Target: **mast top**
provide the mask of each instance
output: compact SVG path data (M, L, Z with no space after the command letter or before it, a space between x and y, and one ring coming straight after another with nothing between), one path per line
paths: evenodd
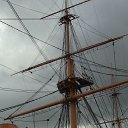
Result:
M60 23L62 24L66 24L66 22L70 22L70 21L75 19L79 17L75 15L69 13L68 8L68 0L65 0L65 15L60 18Z

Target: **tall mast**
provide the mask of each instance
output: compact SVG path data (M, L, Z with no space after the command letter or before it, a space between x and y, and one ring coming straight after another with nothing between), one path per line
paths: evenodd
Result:
M111 95L113 96L113 100L114 104L113 103L114 111L115 118L116 122L115 120L116 124L116 128L121 128L121 124L120 121L121 121L119 117L119 100L118 96L119 94L115 92Z
M69 83L70 81L69 93L69 97L73 97L76 93L75 84L72 80L71 82L71 78L75 77L74 76L74 64L72 59L70 55L68 56L67 57L67 76ZM65 41L66 45L67 51L66 50L67 54L70 54L71 53L70 48L71 44L70 46L70 32L69 28L70 20L67 8L67 4L68 4L67 0L65 0L65 25L66 43ZM71 124L71 128L77 128L77 121L76 106L76 100L72 100L69 104L70 112L70 118Z
M116 92L116 89L112 90L114 91L112 95L113 99L113 115L115 119L115 125L114 123L115 127L116 128L121 128L121 125L120 120L121 122L119 115L119 96L118 98L119 94L119 93ZM112 83L116 82L116 78L114 74L112 76ZM115 69L116 67L116 62L115 64ZM116 74L117 74L116 70L115 73ZM114 58L115 59L115 55ZM117 60L113 60L115 61ZM113 46L114 48L114 45Z

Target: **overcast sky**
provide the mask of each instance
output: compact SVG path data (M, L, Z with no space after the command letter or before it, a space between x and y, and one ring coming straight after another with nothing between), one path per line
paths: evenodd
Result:
M54 71L50 67L49 65L40 68L32 74L30 73L25 73L25 75L19 74L11 77L11 74L39 63L46 60L40 55L38 50L34 44L28 36L8 26L3 23L6 23L24 32L25 32L19 21L15 20L8 20L6 19L16 18L8 3L4 0L0 0L0 22L0 42L0 109L21 103L27 100L33 93L15 92L8 89L12 89L33 90L37 90L54 75ZM99 36L99 32L103 33L109 37L113 37L122 35L128 33L128 0L93 0L87 3L70 10L70 12L79 16L79 23L76 18L73 22L77 35L82 46L90 45L101 41L106 40L106 38ZM63 40L63 25L60 26L59 19L64 13L60 13L44 20L23 20L24 24L33 36L38 38L43 41L47 42L57 47L62 48ZM22 18L40 18L46 15L54 12L64 8L64 0L10 0L18 14ZM128 70L128 57L127 59L128 51L128 40L127 36L124 40L118 41L115 45L116 65L118 68L122 68ZM91 51L94 61L109 66L114 66L114 56L112 44L111 46L102 50ZM42 49L44 54L47 55L48 59L56 57L61 56L61 51L40 41L36 40L38 46ZM46 94L52 91L57 90L56 85L58 81L58 76L56 76L42 89L43 93L39 93L35 98ZM48 97L40 101L29 105L23 108L25 110L39 106L47 102L52 101L61 97L58 93L50 97ZM101 78L104 85L111 84L111 76L107 76L103 75L100 79L96 73L94 75L98 84L102 85L100 80ZM11 110L6 112L0 113L0 117L6 118L10 114L15 110ZM24 126L22 122L14 122L20 127L26 127L27 125L33 127L33 123L26 123ZM43 120L47 119L52 113L42 114L41 116ZM47 122L43 121L41 123L37 123L37 128L44 124L44 128L47 128ZM80 27L78 26L80 22L82 29L86 36L87 44L82 35ZM75 4L80 2L84 0L69 0L70 4ZM59 66L59 62L53 63L53 65L57 70ZM103 69L102 72L113 73L113 71ZM119 77L118 80L128 79L126 77ZM86 54L88 59L92 59L89 53ZM1 118L0 123L4 123L7 122L2 119ZM122 107L126 110L127 103ZM56 122L55 117L51 122ZM37 81L33 80L32 78L39 80ZM55 115L56 118L59 115ZM93 33L98 33L97 35Z

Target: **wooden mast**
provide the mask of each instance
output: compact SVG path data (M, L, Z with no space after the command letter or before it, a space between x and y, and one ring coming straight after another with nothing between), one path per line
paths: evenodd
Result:
M68 80L70 83L69 92L66 93L69 93L69 97L73 97L76 93L75 85L73 81L70 80L75 76L74 73L74 64L72 59L70 55L68 56L67 57L67 76ZM67 4L68 4L67 0L65 0L65 18L64 16L65 24L66 40L66 49L67 47L66 51L68 55L69 54L71 53L70 48L71 50L70 46L71 48L70 41L70 29L69 31L70 20L67 8ZM69 102L70 116L71 128L77 128L77 116L76 112L77 114L76 109L76 100L71 100L71 102Z
M114 107L113 105L115 114L115 118L116 122L115 120L116 124L116 128L121 128L121 125L119 115L119 109L118 105L119 107L119 102L118 93L115 92L111 95L113 96L113 100L114 104L113 103Z

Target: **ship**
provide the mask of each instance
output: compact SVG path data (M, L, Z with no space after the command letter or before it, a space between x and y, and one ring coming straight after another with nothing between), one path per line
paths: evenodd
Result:
M19 127L30 128L86 128L127 128L128 115L127 88L128 81L127 58L127 30L127 24L124 32L120 29L120 34L116 31L121 27L115 28L108 36L108 32L103 32L89 23L87 23L93 19L96 21L97 14L95 6L94 0L80 0L73 1L71 0L53 1L48 0L46 5L40 0L35 1L37 2L30 2L32 7L39 6L37 9L42 6L44 7L51 2L53 2L56 7L50 5L48 13L43 14L44 16L34 18L29 16L26 10L42 14L42 12L38 10L18 4L10 0L2 1L8 5L8 7L12 12L10 17L3 17L0 19L0 23L8 27L18 34L22 34L22 37L15 36L14 39L17 40L23 38L21 42L25 40L25 39L31 43L36 50L32 50L30 44L23 45L18 43L21 47L18 51L11 51L10 55L14 52L16 57L20 54L23 55L23 59L18 58L19 63L27 63L27 66L19 67L19 70L15 70L2 64L0 65L12 72L9 79L22 79L23 83L22 85L28 87L29 89L13 88L0 88L5 91L13 91L13 99L8 95L11 93L5 93L12 100L7 102L12 105L0 108L1 116L3 113L2 121L0 125L0 128L15 128ZM107 11L116 14L116 12L111 11L113 5L117 6L117 8L121 6L119 1L115 4L108 6ZM94 8L95 18L87 19L86 17L90 18L92 12L88 10L91 5ZM107 3L98 0L98 7L102 7L103 4L112 3L109 1L103 0ZM42 38L38 38L38 34L44 38L50 32L51 32L46 41ZM102 19L111 25L112 19ZM107 26L103 29L109 29L114 28L113 26ZM115 24L113 22L113 25L118 26L118 20L121 21L120 17ZM127 2L123 1L122 4L125 8ZM13 81L13 84L18 85L20 82ZM46 26L46 22L51 25L53 29L50 29L50 25ZM24 9L24 11L19 13L20 8ZM29 58L26 54L35 56ZM18 94L15 98L14 90ZM9 86L8 79L5 83ZM35 30L32 33L29 29ZM12 37L7 37L11 41ZM116 20L116 17L110 17ZM85 14L89 12L89 16ZM19 95L20 91L23 95ZM30 21L35 23L30 24ZM112 16L114 14L107 14ZM24 53L25 49L27 53ZM30 60L32 61L30 65ZM62 10L60 7L61 4ZM103 11L105 8L105 4Z

